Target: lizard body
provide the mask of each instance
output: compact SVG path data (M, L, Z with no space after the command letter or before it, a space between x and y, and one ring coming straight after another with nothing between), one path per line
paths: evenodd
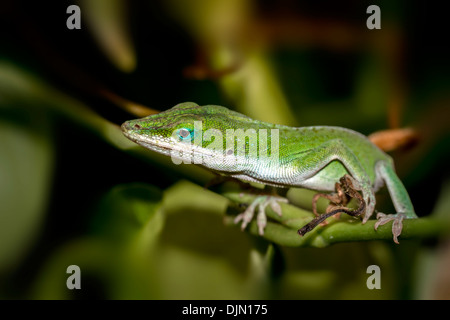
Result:
M301 127L297 128L254 120L244 115L221 106L210 105L199 106L191 101L177 105L166 111L140 119L127 121L122 126L122 130L127 138L149 149L172 157L174 161L198 164L218 173L249 182L257 182L278 187L301 187L319 191L334 192L336 182L345 175L350 175L355 190L361 191L366 207L363 219L364 224L373 214L376 202L375 193L386 184L397 213L392 215L378 214L377 226L394 219L393 228L394 239L396 243L402 227L401 221L406 218L417 218L407 191L395 172L392 158L376 146L365 136L357 132L346 128L327 126ZM238 220L243 220L243 227L253 218L253 212L245 212ZM258 216L259 232L263 235L266 218ZM269 203L264 201L263 207Z

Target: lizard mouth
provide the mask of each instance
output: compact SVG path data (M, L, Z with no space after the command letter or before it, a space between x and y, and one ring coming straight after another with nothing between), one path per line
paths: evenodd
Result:
M128 130L126 124L122 125L123 133L128 139L145 148L158 153L175 158L189 157L193 155L194 150L191 148L179 148L176 144L172 144L166 140L168 138L160 138L153 136L143 136L135 132ZM198 152L203 153L200 149Z
M171 141L171 138L154 135L143 135L139 133L139 129L136 124L132 124L128 122L123 123L121 127L123 134L130 140L141 146L150 150L176 159L193 158L197 156L207 157L207 159L213 158L214 156L213 150L209 150L201 147L196 147L190 144L178 144Z
M134 132L124 130L123 133L126 137L137 144L154 151L170 155L170 152L174 149L172 148L164 145L160 143L156 143L156 139L142 137L142 136ZM124 127L124 125L122 125L122 130Z

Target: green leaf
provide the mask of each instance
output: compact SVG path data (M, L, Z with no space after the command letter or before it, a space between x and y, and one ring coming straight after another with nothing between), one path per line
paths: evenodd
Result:
M98 0L94 1L86 0L81 0L81 5L83 17L85 17L90 29L98 44L110 61L120 70L126 72L132 72L136 66L136 55L132 40L130 33L127 12L127 2L123 0Z
M94 234L108 235L122 242L126 240L144 227L150 219L153 219L162 198L162 194L160 190L155 187L140 183L131 183L133 184L120 185L115 187L103 197L99 205L97 214L92 223ZM160 230L153 230L157 234Z
M159 236L164 224L164 217L160 208L162 194L157 188L142 184L120 185L111 190L100 203L97 212L97 218L91 236L83 237L61 246L47 262L42 271L38 276L32 292L32 297L39 299L65 299L81 297L91 297L121 299L153 299L158 297L158 287L157 274L154 270L155 266L155 248L158 242ZM68 290L66 286L66 280L69 276L66 271L69 265L76 265L80 267L82 276L82 290Z
M36 112L31 114L34 120L19 118L12 122L0 117L0 202L1 206L0 215L0 274L13 268L23 257L33 245L39 234L48 200L48 194L51 181L54 152L46 117L41 113Z

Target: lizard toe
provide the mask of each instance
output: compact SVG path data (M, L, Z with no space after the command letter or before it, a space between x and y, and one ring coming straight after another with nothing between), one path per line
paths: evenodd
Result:
M402 231L403 227L403 221L406 216L404 213L389 214L379 213L378 212L377 217L378 221L376 222L374 226L375 230L377 230L380 225L383 225L393 220L392 227L393 241L397 244L399 244L398 238L400 235Z

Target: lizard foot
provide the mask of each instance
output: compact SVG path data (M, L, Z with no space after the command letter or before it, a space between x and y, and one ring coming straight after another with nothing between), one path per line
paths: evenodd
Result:
M398 240L398 236L400 235L402 231L403 225L402 221L406 218L406 215L403 213L390 214L378 213L377 216L378 221L376 222L374 227L376 231L380 225L383 225L393 220L392 229L393 237L393 241L397 244L399 244Z
M243 231L253 218L255 210L258 206L257 223L259 235L264 235L264 229L267 223L267 218L265 212L265 210L268 205L280 216L282 215L282 211L279 202L287 203L289 201L284 198L276 196L258 196L247 208L244 212L235 217L234 222L236 224L242 221L241 228Z

